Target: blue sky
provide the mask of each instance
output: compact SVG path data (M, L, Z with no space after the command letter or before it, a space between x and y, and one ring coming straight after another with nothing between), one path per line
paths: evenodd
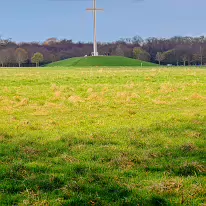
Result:
M131 37L138 35L144 38L152 36L157 37L185 36L186 35L197 36L206 34L206 28L205 24L206 14L205 10L206 6L206 0L145 0L141 2L135 3L135 0L97 0L97 6L105 9L105 11L98 14L98 41L113 41L122 38ZM48 38L52 37L72 39L75 41L92 41L93 37L92 13L85 12L85 9L92 6L92 1L87 0L77 1L67 1L37 0L1 0L0 25L0 35L4 38L13 38L11 39L18 42L33 41L38 41L42 42Z

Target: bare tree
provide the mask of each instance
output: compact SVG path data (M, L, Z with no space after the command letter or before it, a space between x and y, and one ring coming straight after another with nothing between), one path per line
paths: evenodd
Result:
M11 39L2 39L1 35L0 37L0 48L4 47L5 48L11 41Z
M187 59L188 59L186 54L185 53L182 57L181 55L181 58L183 62L184 66L186 66L186 63Z
M200 53L195 53L194 55L193 53L192 60L195 64L195 65L199 63L201 63L202 66L202 57Z
M7 62L8 64L9 53L8 55L8 50L6 49L2 49L4 50L0 50L0 63L3 68Z
M19 49L16 49L15 53L15 57L17 62L20 68L22 66L20 65L28 60L28 55L27 51L21 48L17 48Z
M158 64L161 65L161 63L165 58L165 57L164 53L161 52L157 52L156 56L156 60L160 63Z
M118 45L115 51L115 55L120 56L124 56L124 52L121 46L122 45Z
M200 59L201 67L203 64L203 49L201 44L200 46Z
M8 64L7 62L8 66L12 66L16 64L15 50L16 52L15 48L9 48L7 49L8 55Z

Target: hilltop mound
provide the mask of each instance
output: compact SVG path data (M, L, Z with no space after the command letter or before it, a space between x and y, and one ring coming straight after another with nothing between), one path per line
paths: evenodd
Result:
M72 58L56 62L46 65L49 67L57 67L55 66L68 67L72 66L75 67L80 67L99 66L139 66L143 65L141 66L155 66L157 65L149 62L145 62L129 58L117 56L100 56L96 57L82 57Z

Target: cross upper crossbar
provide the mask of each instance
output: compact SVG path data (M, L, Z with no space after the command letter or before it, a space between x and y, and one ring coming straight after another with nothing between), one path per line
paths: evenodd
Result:
M90 11L104 11L104 9L100 8L94 8L96 9L92 8L88 8L85 10Z

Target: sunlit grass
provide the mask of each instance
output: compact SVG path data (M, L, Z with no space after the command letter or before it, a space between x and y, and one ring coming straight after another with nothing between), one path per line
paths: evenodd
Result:
M88 69L45 68L39 69L0 69L0 76L0 201L2 205L181 205L202 205L205 201L205 148L206 126L206 70L193 68L189 69L170 69L158 68L137 70L133 68L102 68Z
M126 66L135 67L139 67L143 66L148 67L153 67L157 66L157 65L150 62L146 62L134 59L124 57L120 56L95 56L91 56L89 57L82 57L72 58L60 61L59 61L46 65L48 67L80 67L94 67L99 66L114 67L112 66L121 67Z

